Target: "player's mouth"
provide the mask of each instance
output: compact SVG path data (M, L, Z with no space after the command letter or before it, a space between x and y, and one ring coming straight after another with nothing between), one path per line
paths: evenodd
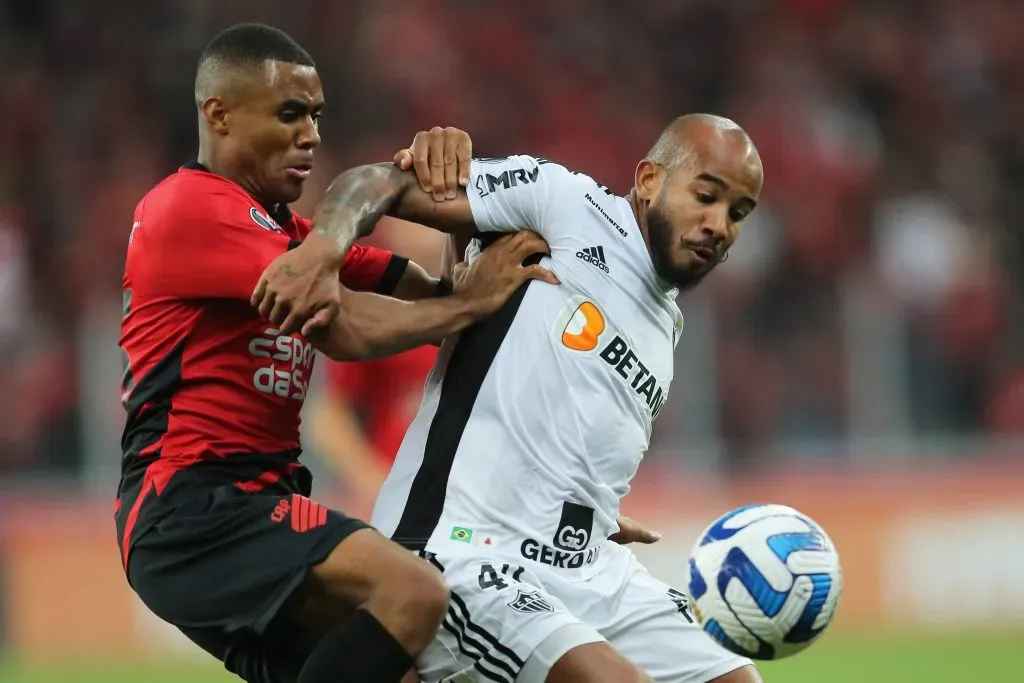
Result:
M717 259L717 252L711 247L699 245L687 244L687 248L696 259L703 264L709 264L715 262Z
M302 164L295 164L286 168L286 172L287 174L300 180L304 180L309 177L312 169L312 163L306 163Z

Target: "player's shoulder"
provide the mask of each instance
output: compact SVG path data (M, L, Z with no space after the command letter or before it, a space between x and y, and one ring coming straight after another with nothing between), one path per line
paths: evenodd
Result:
M614 192L584 171L574 169L555 161L536 156L536 160L543 172L554 178L566 188L579 191L581 200L590 200L591 204L599 198L615 198Z
M137 207L135 220L144 223L149 231L163 227L200 226L208 223L235 222L243 221L271 231L281 231L245 190L231 180L202 169L185 166L161 181L142 198Z
M166 202L182 202L189 205L202 204L212 201L251 201L245 191L235 183L224 177L203 169L186 165L169 175L148 192L145 198L149 200L160 200Z
M557 161L542 157L525 154L518 154L505 157L488 158L484 157L474 159L478 166L475 182L477 193L482 198L501 189L527 185L536 185L565 189L569 188L611 194L609 190L587 174L571 168Z

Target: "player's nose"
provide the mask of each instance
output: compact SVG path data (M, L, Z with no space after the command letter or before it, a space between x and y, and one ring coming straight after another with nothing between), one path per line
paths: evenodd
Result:
M317 126L310 116L306 120L299 130L296 137L296 145L301 149L312 149L318 147L321 141Z
M723 207L713 206L708 208L702 220L702 233L708 237L712 237L718 242L724 240L727 236L729 220L728 213L728 207Z

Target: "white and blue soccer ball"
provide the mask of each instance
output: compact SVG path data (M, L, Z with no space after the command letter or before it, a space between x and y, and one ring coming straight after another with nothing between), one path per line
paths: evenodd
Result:
M717 519L700 536L690 558L689 598L692 610L705 631L722 646L738 654L757 659L777 659L793 655L807 647L823 632L832 619L842 591L842 576L839 557L833 544L823 529L807 516L788 506L759 503L738 508Z

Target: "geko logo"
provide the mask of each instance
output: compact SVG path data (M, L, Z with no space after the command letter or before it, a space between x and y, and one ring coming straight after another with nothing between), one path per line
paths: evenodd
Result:
M581 550L585 548L589 541L589 530L567 526L560 528L556 537L556 546L564 548L568 550Z
M297 336L281 335L277 328L268 328L263 331L264 336L252 338L247 349L252 357L260 359L268 359L274 362L260 366L253 374L253 386L262 393L303 401L307 392L315 353L312 345Z
M557 529L552 541L556 548L571 551L578 551L586 548L590 540L593 527L594 515L594 509L587 506L565 501L562 507L561 515Z

